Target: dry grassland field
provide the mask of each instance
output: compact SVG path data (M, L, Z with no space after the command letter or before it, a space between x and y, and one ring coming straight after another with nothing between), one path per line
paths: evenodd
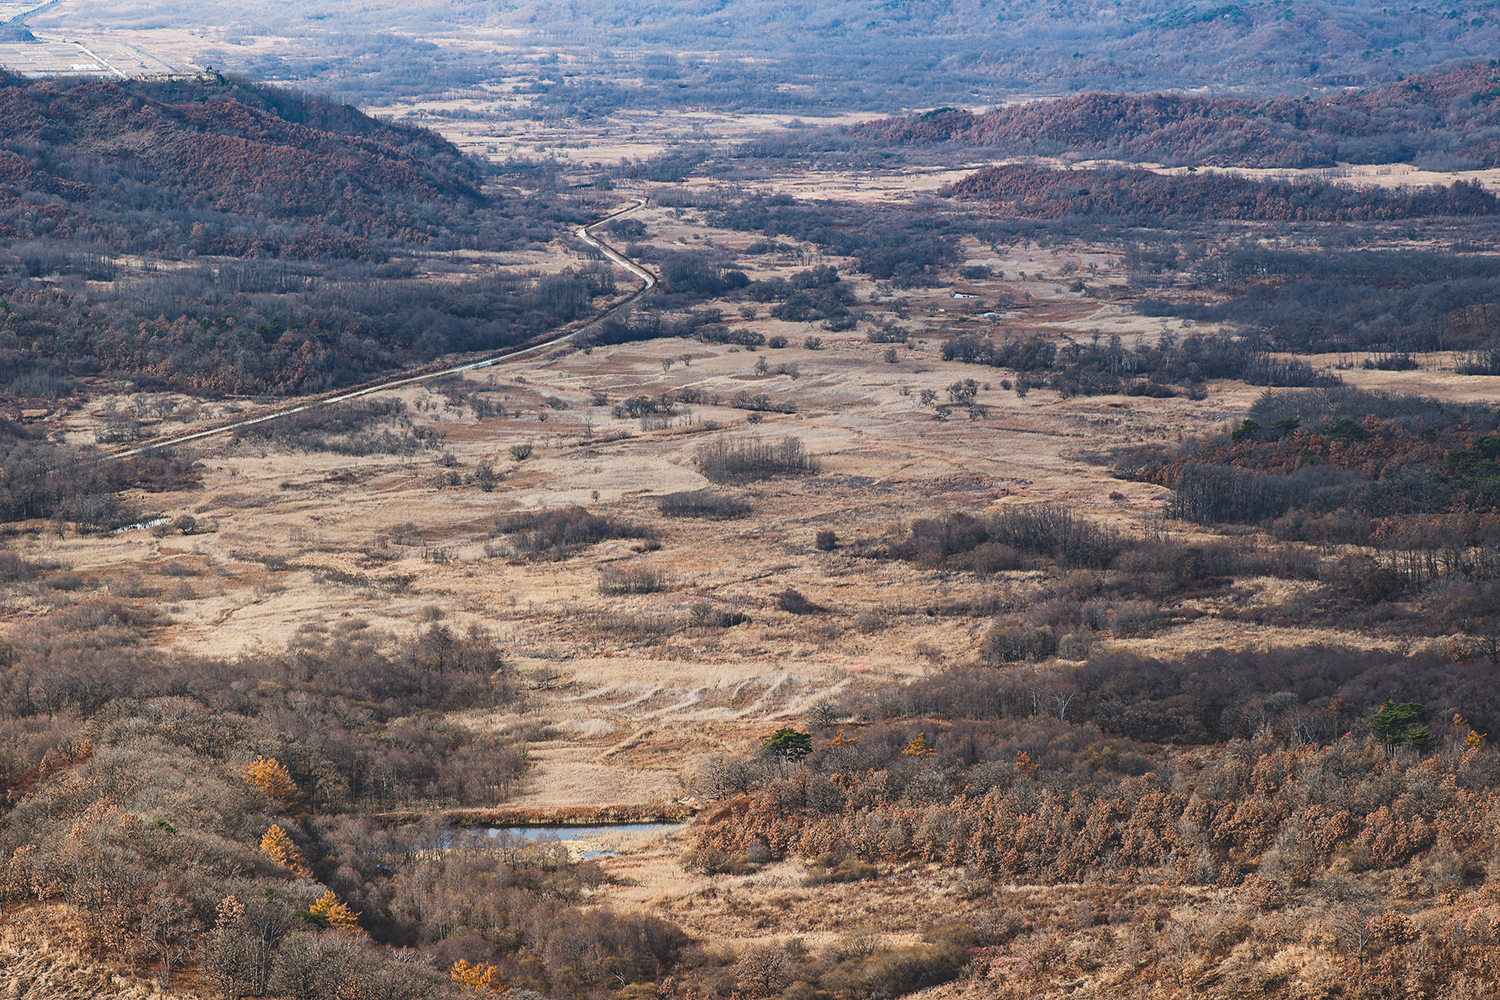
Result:
M1262 390L1235 382L1210 382L1203 400L1063 396L1041 388L1023 398L1000 387L1001 372L979 373L983 418L937 420L919 398L977 374L974 367L941 359L941 341L963 331L994 332L954 296L1030 291L1029 327L1052 339L1108 333L1154 340L1165 327L1122 304L1089 301L1052 282L1063 262L1093 262L1107 282L1119 260L1092 247L992 249L966 245L967 263L1033 276L1025 282L972 281L896 293L849 275L873 322L894 322L915 337L897 349L724 305L730 327L789 338L791 347L750 349L677 338L551 353L381 395L405 404L395 436L430 430L432 446L411 455L348 456L222 436L190 446L201 479L190 491L141 496L154 520L193 519L191 534L146 524L91 537L41 527L13 538L11 547L80 575L89 591L156 615L143 641L166 650L225 657L280 649L300 636L367 630L412 635L433 625L489 631L528 687L525 713L458 712L454 721L480 731L543 726L547 735L527 745L532 765L508 809L634 805L661 810L703 803L697 777L711 756L749 753L781 725L803 726L814 704L977 659L991 619L965 609L1017 605L1045 585L1037 572L979 576L872 559L857 549L891 543L920 519L1055 502L1133 538L1157 532L1192 541L1202 529L1163 519L1165 489L1112 477L1106 455L1124 445L1172 443L1239 424ZM801 864L789 861L748 877L693 875L679 865L685 835L633 844L602 863L615 881L596 901L668 915L692 935L741 945L796 936L820 950L857 926L909 945L911 924L937 904L953 919L997 905L921 868L878 886L800 890ZM1150 636L1102 640L1106 646L1165 656L1196 650L1324 643L1409 648L1411 642L1329 623L1245 622L1237 612L1317 585L1269 578L1245 579L1234 591L1175 600ZM817 473L717 490L748 505L749 514L733 521L662 517L663 495L716 488L693 465L698 451L716 440L771 441L796 436L820 463ZM651 538L606 540L559 561L522 560L497 526L517 514L573 508L647 529ZM162 418L151 430L166 436L260 411L253 405L100 392L79 410L28 415L32 423L81 442L92 440L108 411L156 407L195 419ZM1451 356L1428 355L1414 372L1350 371L1350 385L1484 405L1495 399L1500 377L1455 376ZM653 206L635 216L652 235L639 246L742 248L756 237L712 228L697 214ZM19 636L71 599L41 585L10 592L6 629ZM849 268L810 245L789 244L750 277L789 276L813 263ZM628 398L682 395L686 389L705 399L637 419L611 411ZM736 394L764 395L788 413L755 413L730 405ZM694 625L703 608L746 615L733 629ZM783 611L777 597L791 588L820 607L814 615ZM653 594L606 594L607 580L648 578ZM820 180L818 196L862 190L856 180ZM487 462L499 481L482 491L471 476ZM478 416L465 398L492 402L506 414ZM840 546L821 552L814 541L828 530ZM1318 356L1310 362L1331 371L1343 358ZM617 189L620 204L651 188Z
M133 132L106 156L102 111L64 153L24 161L27 180L60 163L70 198L16 194L3 251L3 549L0 554L1 997L509 996L514 1000L888 1000L894 998L1491 996L1500 948L1500 770L1485 737L1500 712L1500 257L1500 169L1474 152L1407 162L1295 166L1125 155L1102 140L1070 152L901 133L1024 103L1022 95L897 119L867 110L636 106L547 112L539 80L629 91L664 79L662 54L526 32L500 17L461 31L413 3L380 45L407 60L415 43L504 72L401 92L398 68L310 70L328 30L273 5L258 13L76 2L26 16L34 40L0 41L0 64L16 74L124 77L117 120L149 104L240 172L214 189L188 169L145 236L126 196L154 204L93 164L151 153ZM208 65L372 91L361 109L277 99ZM753 55L682 47L669 66L754 65ZM106 86L53 81L71 115ZM329 205L278 215L274 202L315 188ZM541 846L487 829L557 827Z

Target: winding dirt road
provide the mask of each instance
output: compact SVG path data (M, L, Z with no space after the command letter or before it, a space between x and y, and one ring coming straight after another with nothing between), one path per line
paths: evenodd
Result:
M610 261L642 280L643 286L632 295L602 314L574 329L543 341L520 346L459 365L386 379L332 394L313 397L295 405L257 416L190 433L161 437L109 455L115 459L127 458L155 450L223 434L297 413L338 404L350 400L421 382L486 368L556 346L592 329L609 319L629 309L656 288L658 281L656 274L635 263L594 236L591 230L643 208L647 203L646 198L634 198L635 204L577 229L575 235Z

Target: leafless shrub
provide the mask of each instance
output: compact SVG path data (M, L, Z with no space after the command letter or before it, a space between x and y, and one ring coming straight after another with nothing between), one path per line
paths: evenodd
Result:
M655 534L649 527L616 521L590 513L582 508L573 507L546 511L515 514L497 523L496 532L509 536L511 543L519 554L533 558L563 559L578 549L612 538L652 538Z
M700 490L674 493L663 496L658 507L663 515L677 517L697 517L722 520L744 518L753 513L753 507L748 502L732 496L707 490Z
M811 601L798 591L792 588L788 588L777 595L777 606L782 610L797 615L824 613L828 609Z
M699 601L690 608L690 620L693 626L711 628L728 628L747 623L751 620L749 615L739 610L734 601L725 606L720 606L708 601Z
M1116 637L1145 637L1154 634L1166 620L1166 615L1155 603L1147 601L1127 601L1116 604L1110 615L1110 631Z
M726 798L747 792L764 777L764 767L758 759L715 754L709 757L700 765L691 785L699 795L712 800Z
M653 568L643 567L607 567L601 571L599 583L599 592L604 595L646 594L662 592L670 589L670 584L665 574Z
M788 436L776 442L719 438L700 447L695 458L695 463L704 476L715 482L757 480L786 475L803 475L817 472L821 466L818 460L808 452L800 439Z
M787 413L796 413L795 407L790 402L774 400L768 393L751 393L742 390L728 400L728 405L741 409L758 412ZM761 358L761 363L764 364L765 359Z
M981 656L990 663L1003 663L1044 659L1053 655L1057 650L1057 638L1049 626L1032 627L1017 621L1004 621L993 626L985 635L981 649Z
M785 950L779 947L767 945L749 949L734 967L735 980L741 992L753 997L768 997L778 994L792 983L791 963Z

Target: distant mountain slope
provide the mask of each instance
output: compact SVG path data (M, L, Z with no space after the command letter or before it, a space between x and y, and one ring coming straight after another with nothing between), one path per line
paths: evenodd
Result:
M862 77L871 96L949 88L984 100L995 94L1075 93L1086 88L1137 92L1160 88L1236 88L1263 93L1284 93L1312 88L1375 84L1452 60L1500 53L1500 20L1487 0L1450 0L1440 5L1396 8L1373 0L1290 2L1192 2L1188 0L763 0L658 0L646 5L577 0L566 5L524 0L494 19L507 25L541 27L564 37L620 37L677 49L725 48L817 56L797 66L818 84Z
M1210 92L1261 95L1375 85L1456 60L1500 54L1500 18L1490 0L1458 0L1394 7L1380 0L915 0L656 0L634 4L593 0L451 0L447 3L333 0L314 5L283 0L263 0L248 19L244 4L220 0L71 0L31 19L31 27L56 33L81 28L162 32L178 52L184 31L201 27L194 61L315 88L361 104L386 105L418 95L485 95L480 84L508 77L535 111L549 115L598 113L631 102L654 107L708 106L731 109L895 109L996 102L1009 96L1205 88ZM530 43L566 56L559 64L537 64L505 47Z
M500 238L483 218L482 169L433 133L373 120L355 110L224 78L166 84L30 82L8 77L0 82L0 237L90 240L121 250L308 258L368 256L387 241L479 243Z
M1453 169L1500 165L1500 68L1480 62L1451 70L1419 75L1374 89L1325 97L1263 101L1161 95L1088 94L1054 101L1029 102L978 115L952 108L861 125L852 132L870 140L899 143L946 142L998 148L1019 153L1051 155L1073 152L1131 160L1265 167L1311 167L1344 162L1395 162L1417 159Z

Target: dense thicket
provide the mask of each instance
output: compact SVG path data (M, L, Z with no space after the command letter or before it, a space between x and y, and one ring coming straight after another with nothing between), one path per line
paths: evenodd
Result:
M1330 743L1351 732L1368 736L1365 720L1389 701L1425 703L1438 724L1460 713L1482 732L1500 723L1500 696L1485 681L1492 665L1457 662L1431 654L1407 656L1323 645L1262 650L1214 650L1167 657L1097 650L1085 662L956 669L852 699L842 709L867 719L931 718L972 721L982 729L1006 719L1021 720L1050 716L1096 727L1106 735L1152 744L1202 744L1253 738L1264 729L1296 742ZM864 767L888 766L892 757L877 745ZM1021 745L1035 760L1045 763L1047 748Z
M1299 359L1271 356L1258 338L1203 337L1194 334L1180 339L1166 332L1153 343L1127 348L1118 336L1081 341L1072 339L1061 344L1035 337L1007 337L999 343L967 334L945 341L940 351L944 359L1013 370L1018 374L1019 387L1046 386L1065 396L1120 393L1135 396L1169 397L1180 393L1201 398L1204 382L1210 379L1239 379L1251 384L1284 387L1313 387L1339 384L1338 376L1318 371Z
M482 168L432 132L370 119L353 108L315 101L239 80L208 77L188 83L67 83L4 78L0 93L0 232L8 239L52 238L88 241L134 252L301 258L362 257L384 253L387 241L494 247L510 246L517 236L503 213L489 211Z
M655 538L655 531L648 526L619 521L591 513L581 508L574 507L514 514L497 522L496 532L507 536L518 553L528 558L555 560L565 558L583 548L608 539L623 538Z
M1142 169L1086 170L1055 170L1021 165L991 167L966 177L948 190L954 198L994 200L1001 211L1034 218L1057 218L1067 216L1103 217L1141 226L1159 226L1166 219L1333 222L1403 219L1431 216L1495 215L1500 212L1500 202L1476 181L1415 192L1357 188L1314 181L1257 181L1222 174L1166 175Z
M1167 485L1189 479L1175 501L1180 516L1203 522L1267 523L1296 507L1303 512L1297 520L1326 519L1330 525L1351 520L1338 516L1347 505L1369 520L1366 528L1346 540L1366 542L1409 534L1425 519L1444 517L1456 527L1464 514L1490 516L1496 510L1496 431L1500 418L1486 408L1441 403L1424 397L1387 395L1348 388L1267 393L1256 402L1243 424L1231 433L1202 438L1138 467L1143 476ZM1208 470L1227 470L1214 480Z
M1162 298L1147 299L1138 308L1147 315L1168 315L1229 322L1261 336L1266 344L1281 350L1318 352L1375 351L1489 350L1500 325L1500 262L1490 255L1468 252L1461 246L1453 253L1371 249L1301 252L1233 245L1190 262L1178 260L1177 250L1168 250L1166 267L1185 266L1191 286L1230 296L1208 305L1190 295L1173 301ZM1138 266L1144 284L1150 284L1151 252L1126 262Z
M502 796L521 771L520 757L503 742L477 737L442 720L438 712L506 704L515 697L508 671L492 644L483 635L460 636L438 626L405 644L395 644L353 628L332 636L306 635L282 656L244 657L234 662L155 655L133 648L151 622L148 614L104 597L85 597L17 641L0 682L0 715L21 720L71 718L84 725L102 714L158 718L161 699L178 699L157 734L221 761L259 752L279 758L305 790L308 801L322 810L419 802L491 804ZM171 720L184 713L188 719L179 726Z
M1491 754L1463 751L1466 725L1458 737L1459 751L1429 761L1351 737L1326 745L1277 746L1273 736L1197 756L1156 752L1121 741L1106 741L1095 727L1041 719L1009 725L945 725L921 716L902 725L860 729L856 747L829 746L785 778L769 780L748 798L730 800L705 822L699 841L704 848L740 852L758 842L775 854L847 853L873 861L919 860L969 865L998 879L1049 882L1131 878L1142 870L1163 870L1198 884L1238 885L1253 871L1292 894L1345 858L1356 872L1397 870L1439 844L1460 854L1459 885L1478 876L1495 846L1479 818L1493 808L1500 771ZM906 755L921 725L931 754Z
M197 480L190 461L163 450L125 460L110 460L94 449L60 444L9 420L0 417L0 523L44 518L73 523L84 531L112 528L135 521L140 513L118 495L127 488L140 488L151 492L192 488Z
M858 268L876 279L917 284L930 283L941 268L959 260L959 238L969 230L961 220L938 217L927 211L895 211L885 208L838 202L800 202L788 196L753 196L710 212L710 224L731 229L757 231L772 236L783 235L816 243L840 255L856 258Z
M1333 587L1368 605L1420 595L1409 616L1395 615L1406 630L1464 632L1486 647L1500 631L1500 494L1500 419L1489 409L1342 388L1265 394L1237 430L1195 440L1170 452L1120 456L1125 472L1172 488L1168 514L1205 525L1229 523L1259 525L1283 540L1323 544L1350 543L1371 547L1367 554L1342 558L1329 581Z
M1019 998L1067 974L1062 963L1108 969L1112 981L1164 996L1201 995L1202 974L1235 989L1254 983L1262 995L1297 995L1258 958L1293 940L1337 955L1354 970L1341 994L1373 1000L1420 976L1437 993L1483 979L1497 943L1492 935L1453 935L1488 897L1496 840L1485 820L1500 803L1500 764L1462 709L1496 720L1499 707L1480 670L1441 659L1312 647L1248 652L1214 650L1171 660L1104 653L1083 664L955 668L823 706L806 755L710 760L699 777L702 792L721 801L698 822L696 863L728 871L755 859L802 856L828 881L876 878L887 865L932 864L962 868L978 893L1065 883L1076 920L1045 937L1034 910L988 927L1015 966L1000 995ZM1235 916L1223 942L1195 938L1186 951L1177 951L1171 928L1184 911L1159 921L1127 895L1157 881L1213 887ZM1150 960L1130 961L1128 924L1144 920ZM1065 960L1062 951L1091 941L1092 956ZM1160 742L1210 743L1181 750ZM1278 920L1296 914L1291 936Z
M86 285L71 264L75 253L49 246L50 263L38 269L42 282L25 275L0 275L0 310L8 310L0 335L0 374L17 394L53 397L69 392L68 376L108 372L125 375L143 387L180 389L205 395L318 392L453 351L491 350L522 342L555 326L586 315L595 297L614 290L613 278L606 270L593 268L539 278L517 275L435 281L417 279L410 268L353 264L326 271L254 262L201 263L171 272L130 276L104 286Z

